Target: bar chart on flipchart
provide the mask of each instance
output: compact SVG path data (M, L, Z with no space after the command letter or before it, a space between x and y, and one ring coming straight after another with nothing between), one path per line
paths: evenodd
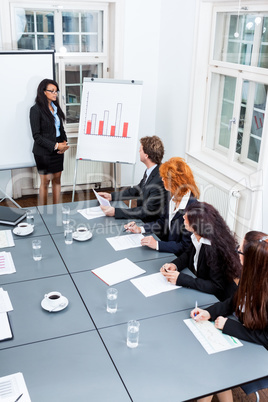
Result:
M77 152L77 159L82 159L115 162L135 163L137 150L139 124L142 88L142 83L133 81L101 80L84 79L81 108L78 141Z

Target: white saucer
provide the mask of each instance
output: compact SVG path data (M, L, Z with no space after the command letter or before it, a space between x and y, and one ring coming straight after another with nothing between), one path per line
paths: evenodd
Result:
M66 297L62 296L60 302L61 305L54 309L45 297L41 302L41 304L42 308L50 312L56 312L60 311L64 309L68 306L68 299Z
M21 230L18 226L13 229L13 233L19 236L26 236L30 234L34 231L34 226L31 225L31 229L30 227L29 230L25 231Z
M74 232L72 236L74 237L72 238L78 241L86 241L92 238L92 233L90 232L88 232L87 236L83 238L80 238L77 232Z

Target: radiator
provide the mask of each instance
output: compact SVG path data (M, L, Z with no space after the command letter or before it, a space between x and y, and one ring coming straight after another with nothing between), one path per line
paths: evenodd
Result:
M97 183L101 185L101 187L110 187L112 182L112 178L110 176L110 168L107 163L86 161L79 160L77 164L77 168L76 183L78 185L89 184L93 184ZM74 181L74 175L76 159L76 144L70 144L70 147L64 156L64 168L61 179L61 186L72 186ZM33 184L34 188L39 188L40 184L40 180L39 175L35 168L35 173L33 179Z
M208 173L203 171L202 172L200 168L196 169L191 165L194 175L195 179L200 191L200 201L203 201L213 205L219 212L224 219L227 224L232 232L235 232L236 226L238 206L240 197L240 192L234 188L234 186L229 187L228 184L216 178L212 175Z

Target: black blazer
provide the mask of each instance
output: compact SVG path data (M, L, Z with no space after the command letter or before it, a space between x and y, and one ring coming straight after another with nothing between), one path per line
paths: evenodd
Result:
M229 335L234 336L240 339L247 341L252 342L263 345L268 350L268 326L263 330L251 330L245 327L242 322L232 319L228 318L225 324L222 332ZM213 305L206 309L210 314L213 321L219 316L223 316L225 317L232 314L234 311L234 305L233 296L223 302L220 302Z
M195 289L206 293L213 294L220 300L222 301L232 296L236 290L237 286L234 281L230 282L227 279L225 275L225 267L216 268L209 265L206 258L205 249L212 246L202 244L199 255L197 265L197 271L194 267L194 257L196 250L192 242L188 249L180 256L172 262L176 265L179 272L188 267L196 276L196 278L181 272L177 280L177 285Z
M112 200L120 200L133 199L137 198L137 207L127 209L119 208L115 208L115 219L140 219L146 222L155 220L162 214L167 198L167 192L164 187L162 180L159 174L159 166L156 166L151 173L143 187L143 178L138 185L131 188L127 188L122 191L112 193Z
M40 156L53 154L54 148L57 142L67 141L67 137L63 126L62 119L60 117L60 138L56 138L56 130L55 125L41 110L37 103L30 108L30 123L34 140L33 153Z
M157 221L145 223L144 228L146 233L152 232L156 234L160 239L158 242L159 252L168 252L176 254L178 256L188 249L191 243L191 233L185 229L183 216L186 210L181 209L175 214L171 222L170 229L169 228L169 202L167 202L165 208L165 212ZM191 195L186 206L187 208L191 203L196 202L196 198Z

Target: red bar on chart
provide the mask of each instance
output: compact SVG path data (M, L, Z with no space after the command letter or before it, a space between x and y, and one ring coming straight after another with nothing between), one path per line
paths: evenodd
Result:
M88 121L87 123L86 134L90 134L91 132L91 121Z
M103 121L99 121L99 124L98 135L102 135L103 133L103 126L104 122Z
M128 123L123 123L123 137L125 137L126 139L127 135L128 127Z
M111 134L111 136L115 136L115 126L112 125L111 128L110 136Z

